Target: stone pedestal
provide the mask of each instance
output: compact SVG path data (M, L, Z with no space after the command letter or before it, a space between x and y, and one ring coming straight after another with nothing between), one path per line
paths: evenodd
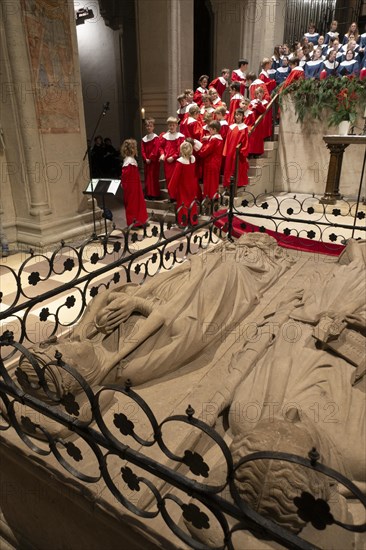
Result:
M347 147L352 144L366 144L366 136L331 135L323 136L323 139L330 151L330 161L329 165L325 191L323 196L320 200L320 203L334 205L338 200L342 199L342 195L339 193L340 179L344 152Z

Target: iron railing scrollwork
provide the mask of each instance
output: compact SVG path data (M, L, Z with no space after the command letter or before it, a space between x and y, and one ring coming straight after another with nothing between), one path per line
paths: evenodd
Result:
M128 380L125 386L107 385L94 392L84 378L71 366L64 362L61 354L56 352L55 360L42 367L25 347L14 341L12 333L6 331L0 339L1 348L13 348L14 352L28 358L33 367L38 382L31 381L19 365L16 381L9 374L4 363L0 359L0 374L1 432L14 428L23 443L35 453L44 456L53 455L61 467L78 480L91 485L103 480L118 502L130 512L140 517L153 519L160 516L176 536L193 549L203 549L208 547L197 533L209 532L213 524L221 528L221 538L213 548L234 550L233 536L239 531L249 531L257 536L269 538L288 548L310 550L316 547L296 534L258 513L244 500L237 483L237 472L243 465L257 460L282 461L295 464L332 479L343 485L366 507L366 496L345 476L321 463L316 449L309 449L308 456L303 457L288 453L265 451L252 453L242 458L235 464L229 448L223 438L209 425L195 417L195 412L189 404L184 415L173 415L159 422L148 404L131 386ZM219 452L226 472L220 481L210 482L211 467L199 452L187 449L179 453L171 449L166 439L165 430L168 424L184 424L210 440ZM295 500L299 516L322 530L328 525L336 525L355 532L366 532L366 523L358 525L346 524L334 517L327 502L303 491ZM149 437L138 435L138 425L126 414L118 412L107 420L113 425L108 425L101 403L103 392L113 392L128 398L143 414L148 424ZM83 395L71 393L66 400L52 390L46 379L44 371L49 368L60 370L75 379ZM134 496L146 489L153 503L145 508L122 492L121 479L130 495ZM159 462L145 454L143 450L156 446L163 457ZM88 404L89 414L87 420L78 420L80 400ZM177 522L170 510L172 503L178 507L186 527ZM112 472L109 463L111 457L120 459L120 465ZM63 427L79 437L70 441L62 431ZM89 472L91 457L95 460L94 472ZM35 411L40 414L39 419L28 415ZM131 440L139 444L138 450L130 445ZM22 405L22 414L17 411L17 403ZM45 426L44 418L52 422ZM186 500L182 500L180 493L184 494ZM166 484L159 487L161 480Z

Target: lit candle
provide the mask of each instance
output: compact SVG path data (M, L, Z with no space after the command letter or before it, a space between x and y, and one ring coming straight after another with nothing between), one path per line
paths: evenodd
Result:
M144 120L145 120L145 109L143 108L141 108L141 119Z

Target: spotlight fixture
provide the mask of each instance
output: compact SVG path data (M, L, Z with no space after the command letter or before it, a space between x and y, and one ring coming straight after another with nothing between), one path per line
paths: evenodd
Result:
M81 8L76 11L76 25L84 24L87 19L91 19L94 18L94 14L92 10L93 9L85 8Z

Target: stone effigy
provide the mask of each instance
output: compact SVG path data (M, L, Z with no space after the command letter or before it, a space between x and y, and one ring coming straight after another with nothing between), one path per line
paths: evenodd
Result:
M91 386L112 383L121 384L130 378L135 386L164 376L179 369L200 355L207 348L217 345L221 333L213 327L225 327L228 331L247 316L256 306L264 292L291 266L291 261L268 235L250 234L244 236L234 244L226 243L203 255L192 257L174 270L160 274L143 285L127 284L106 292L95 298L88 307L82 319L70 334L55 341L44 342L30 350L43 365L54 360L56 350L62 354L63 361L75 367ZM76 390L75 380L51 366L47 371L49 382L55 385L58 393ZM24 359L22 368L30 378L34 377L34 368Z
M236 349L242 349L232 359L229 377L211 379L212 387L220 391L223 397L211 424L227 406L232 453L235 461L251 452L263 450L290 452L305 457L313 446L319 451L321 462L347 476L365 492L365 379L360 375L356 381L357 355L337 349L338 337L348 331L357 334L358 347L365 339L365 281L366 247L364 242L351 241L337 263L309 262L308 271L298 278L291 288L283 288L262 315L258 316L257 333L266 332L271 338L236 341ZM47 342L32 350L46 364L58 349L65 361L75 367L94 388L108 382L120 384L130 377L135 385L171 387L172 377L179 376L189 362L209 363L211 356L207 351L220 345L220 324L229 329L256 312L261 300L296 264L280 250L269 236L247 235L234 245L226 244L202 257L194 257L175 270L162 274L142 286L125 285L99 296L92 302L78 326L67 336L56 342ZM304 489L327 502L338 491L347 497L347 492L332 481L288 463L257 461L238 471L238 491L253 508L294 532L302 532L306 523L299 518L295 500ZM76 391L73 378L52 366L49 378L60 392ZM336 509L342 522L349 514L344 496L337 503ZM22 366L31 377L32 367L24 359ZM216 534L206 534L205 543L214 543ZM257 357L250 364L247 357ZM203 532L195 534L200 540ZM250 415L249 408L257 412ZM216 376L220 365L216 365Z

